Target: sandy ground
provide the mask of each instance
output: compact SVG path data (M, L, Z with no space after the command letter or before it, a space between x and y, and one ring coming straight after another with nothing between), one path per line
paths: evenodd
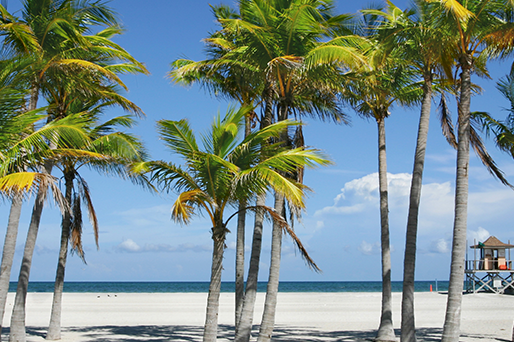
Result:
M86 342L101 341L131 342L136 341L201 341L207 294L195 293L65 293L62 316L63 336L62 341ZM326 341L373 341L380 317L380 293L279 293L274 340L278 342L293 341L317 342ZM465 294L462 307L461 341L510 341L514 316L514 295ZM447 296L442 292L415 293L416 325L418 329L418 341L438 341L441 336ZM52 296L48 293L29 293L27 300L28 304L26 322L29 342L43 341L49 320ZM233 294L224 293L221 297L219 320L219 341L233 340ZM401 294L393 293L393 318L395 330L399 335ZM10 292L1 340L6 342L14 294ZM254 323L259 323L262 312L264 294L258 294ZM253 331L259 330L256 324Z

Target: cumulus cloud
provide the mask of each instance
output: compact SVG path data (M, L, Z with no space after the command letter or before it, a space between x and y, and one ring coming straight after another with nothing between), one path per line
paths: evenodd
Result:
M469 238L474 241L475 240L478 242L483 242L488 238L491 236L491 235L488 230L485 229L481 227L477 227L479 228L475 231L469 230L468 233L468 238Z
M373 173L346 183L339 194L335 197L333 206L329 206L317 211L314 215L331 214L350 214L362 212L371 206L378 207L379 203L379 192L378 173ZM389 206L404 205L410 190L411 175L406 173L394 174L388 173Z
M141 248L137 243L130 239L127 239L125 240L117 246L117 250L121 252L137 252L141 251Z
M325 221L330 220L328 216L345 215L363 216L378 215L379 207L378 174L373 173L346 183L334 200L334 204L315 212L314 216ZM450 182L424 184L422 188L422 196L420 205L419 228L420 233L427 233L445 230L452 219L454 204L453 188ZM390 214L390 224L395 227L404 226L407 215L411 182L411 175L407 173L392 174L388 173L388 194Z
M431 242L430 247L430 252L434 253L443 254L447 253L450 251L450 247L451 245L449 241L443 238L439 238L441 239L434 240Z
M202 245L186 244L182 244L174 246L167 244L146 244L143 246L138 245L137 243L130 239L127 239L115 247L115 251L123 253L130 253L153 252L185 252L189 251L198 252L203 252L210 251L210 247Z

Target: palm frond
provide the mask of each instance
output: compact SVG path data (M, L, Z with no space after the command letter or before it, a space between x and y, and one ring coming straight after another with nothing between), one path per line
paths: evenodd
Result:
M453 124L451 118L451 114L447 105L446 99L443 93L441 99L439 106L439 116L441 124L443 135L451 146L456 149L457 147L457 139L455 133Z

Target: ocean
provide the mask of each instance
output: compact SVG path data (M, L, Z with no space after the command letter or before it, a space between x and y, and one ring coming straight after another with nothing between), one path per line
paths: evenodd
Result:
M208 292L209 282L64 282L64 292L77 293L176 293L196 292L203 293ZM279 286L279 292L381 292L381 282L359 282L355 281L347 282L341 282L337 281L329 282L312 282L290 281L282 281ZM447 291L448 287L448 281L416 281L415 286L415 292L443 291ZM54 288L54 282L29 282L28 292L53 292ZM233 292L235 287L234 282L222 282L221 288L221 292ZM393 281L392 286L392 292L402 292L402 281ZM259 282L258 287L258 292L266 292L267 282ZM15 292L17 284L16 282L10 282L9 292Z

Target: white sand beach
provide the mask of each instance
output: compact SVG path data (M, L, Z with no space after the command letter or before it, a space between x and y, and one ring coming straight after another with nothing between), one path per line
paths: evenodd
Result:
M102 341L201 341L207 294L196 293L65 293L62 317L63 341L85 342ZM347 293L279 293L275 331L273 341L304 341L308 342L331 341L372 341L380 316L380 293ZM465 294L462 309L461 341L510 341L514 316L514 295L480 294ZM441 335L447 297L445 293L425 292L416 294L415 300L418 341L437 341ZM26 322L29 342L43 341L49 319L52 297L51 293L29 293L27 300L28 305ZM223 293L221 297L219 320L219 341L230 341L233 337L233 294ZM394 307L393 315L395 329L399 334L401 293L393 293ZM2 341L6 341L14 295L10 293L5 317ZM264 295L259 293L254 323L258 323L261 317Z

